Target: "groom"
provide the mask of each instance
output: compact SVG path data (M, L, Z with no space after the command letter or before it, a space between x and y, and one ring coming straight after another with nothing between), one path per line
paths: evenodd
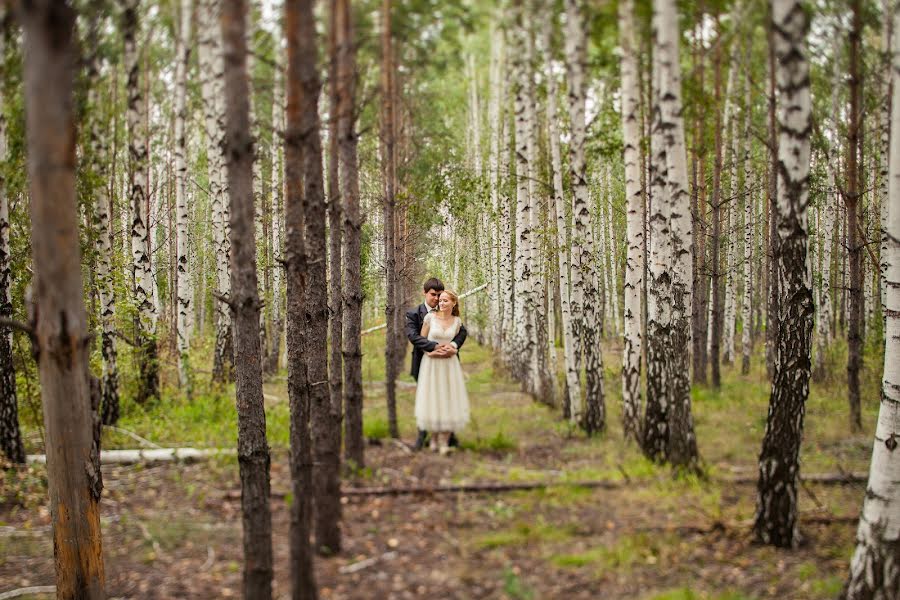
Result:
M462 324L458 333L449 344L438 344L438 342L429 340L421 335L424 318L428 313L437 311L439 296L445 290L444 285L438 278L430 278L423 284L424 302L406 313L406 334L413 346L411 374L417 381L423 355L427 352L437 351L432 358L450 358L457 355L459 349L463 344L467 336L467 330ZM419 430L415 446L415 450L421 450L424 446L428 435L427 431ZM455 435L451 433L449 446L459 446Z

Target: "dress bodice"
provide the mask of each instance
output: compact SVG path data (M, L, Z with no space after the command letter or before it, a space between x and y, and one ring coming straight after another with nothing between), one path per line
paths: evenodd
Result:
M445 325L432 313L428 315L430 323L428 338L429 340L443 343L447 343L453 340L459 330L460 321L460 317L454 317L449 323Z

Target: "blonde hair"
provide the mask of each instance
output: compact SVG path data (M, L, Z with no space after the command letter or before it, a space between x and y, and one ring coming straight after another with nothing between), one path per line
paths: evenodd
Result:
M452 290L445 289L440 294L447 294L451 299L455 303L451 312L452 316L460 316L459 299L458 295Z

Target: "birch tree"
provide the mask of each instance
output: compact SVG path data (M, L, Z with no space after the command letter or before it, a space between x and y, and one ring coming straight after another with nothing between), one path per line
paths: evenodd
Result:
M6 325L0 325L0 452L13 463L24 463L26 458L19 425L17 392L12 350L12 333ZM9 202L4 174L0 173L0 318L9 320L12 316L11 287L12 280L9 238L10 223ZM0 110L0 164L5 164L8 158L7 127L5 114ZM0 57L5 56L6 40L6 29L0 29ZM4 106L6 99L3 93L4 87L0 87L0 106ZM6 7L0 9L0 20L6 17Z
M180 0L180 21L176 49L175 102L175 175L177 238L177 329L179 360L179 373L180 383L190 397L190 369L188 355L191 335L193 311L192 302L194 294L188 253L189 247L188 231L189 223L189 210L186 190L187 164L185 153L187 148L185 122L187 117L186 88L191 49L192 0Z
M40 379L47 459L47 479L54 546L57 599L105 599L105 580L101 538L99 505L103 482L99 467L99 448L92 437L96 426L91 415L99 398L91 398L89 379L89 335L83 292L75 177L76 147L73 88L74 68L78 61L74 39L75 12L66 2L37 1L20 4L18 17L24 29L24 89L34 280L31 330Z
M135 340L139 347L138 361L139 376L136 400L141 403L157 397L159 392L159 370L156 341L157 304L154 298L155 282L151 265L150 242L151 238L150 217L150 203L148 197L148 142L147 122L145 117L146 101L141 80L141 67L142 57L137 46L140 0L123 0L122 26L124 45L124 60L127 77L126 90L128 97L128 106L126 116L129 141L129 156L131 223L132 280L134 300L138 312Z
M678 20L674 0L654 0L654 59L658 83L655 93L653 147L654 176L653 180L654 200L650 218L651 262L648 275L648 389L648 416L645 425L645 451L651 458L666 460L676 466L693 470L697 467L698 456L690 403L689 356L682 349L690 347L692 224L690 220L690 200L687 188L687 171L681 101L681 83L678 42ZM652 405L656 414L649 416Z
M597 277L593 255L593 239L584 153L585 149L586 127L585 119L586 95L584 78L587 47L587 34L584 28L586 21L583 14L584 8L581 0L565 0L566 26L565 44L570 125L570 178L573 191L572 279L572 294L571 299L574 336L580 341L579 355L583 357L585 372L585 400L576 404L584 411L575 413L576 402L572 399L573 419L578 421L584 430L590 434L602 431L606 424L605 403L602 374L602 355L600 349L600 328L598 312L584 310L588 304L596 305L598 300Z
M569 226L568 211L565 203L557 101L559 92L552 51L552 35L556 20L551 14L543 14L542 45L545 55L545 71L547 75L547 119L552 171L553 199L556 215L556 249L558 273L557 281L560 303L566 388L570 419L574 413L580 414L582 397L580 374L574 347L576 341L574 336L570 302L571 276L567 238ZM573 402L578 403L577 410L573 410Z
M623 379L623 428L625 435L640 443L641 437L641 382L642 310L641 299L643 284L645 243L644 236L644 206L641 187L640 156L641 136L639 106L640 90L639 86L634 19L634 0L622 0L619 5L620 45L622 49L621 66L621 83L626 205L626 232L627 246L624 289L624 341L622 375Z
M891 43L891 78L890 143L888 171L887 228L882 237L886 238L882 260L885 280L883 313L885 317L885 348L881 398L867 488L857 531L857 545L850 564L850 573L841 597L847 600L877 599L884 600L900 596L900 453L896 450L900 436L900 41L895 35ZM900 4L895 4L892 11L893 29L900 32Z
M797 542L797 482L805 405L809 392L810 360L813 302L807 267L807 206L810 166L811 103L806 38L809 26L809 16L800 0L772 0L771 10L778 96L778 184L775 216L778 248L775 274L779 293L775 361L766 431L759 459L758 495L754 531L760 542L781 547L793 547Z
M198 36L199 56L207 158L207 173L209 184L209 199L212 216L213 249L215 266L216 293L221 296L228 296L230 292L229 257L230 251L228 229L229 213L225 195L224 159L221 148L224 137L223 62L220 49L220 29L217 25L220 0L200 0ZM217 302L215 317L216 336L213 360L213 381L222 383L230 379L233 366L233 351L231 315L226 305Z

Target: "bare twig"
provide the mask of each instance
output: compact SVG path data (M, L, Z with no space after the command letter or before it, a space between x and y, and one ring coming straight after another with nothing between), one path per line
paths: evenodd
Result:
M50 586L33 586L15 589L0 593L0 600L6 600L20 597L28 595L47 594L56 595L56 588L55 584Z

